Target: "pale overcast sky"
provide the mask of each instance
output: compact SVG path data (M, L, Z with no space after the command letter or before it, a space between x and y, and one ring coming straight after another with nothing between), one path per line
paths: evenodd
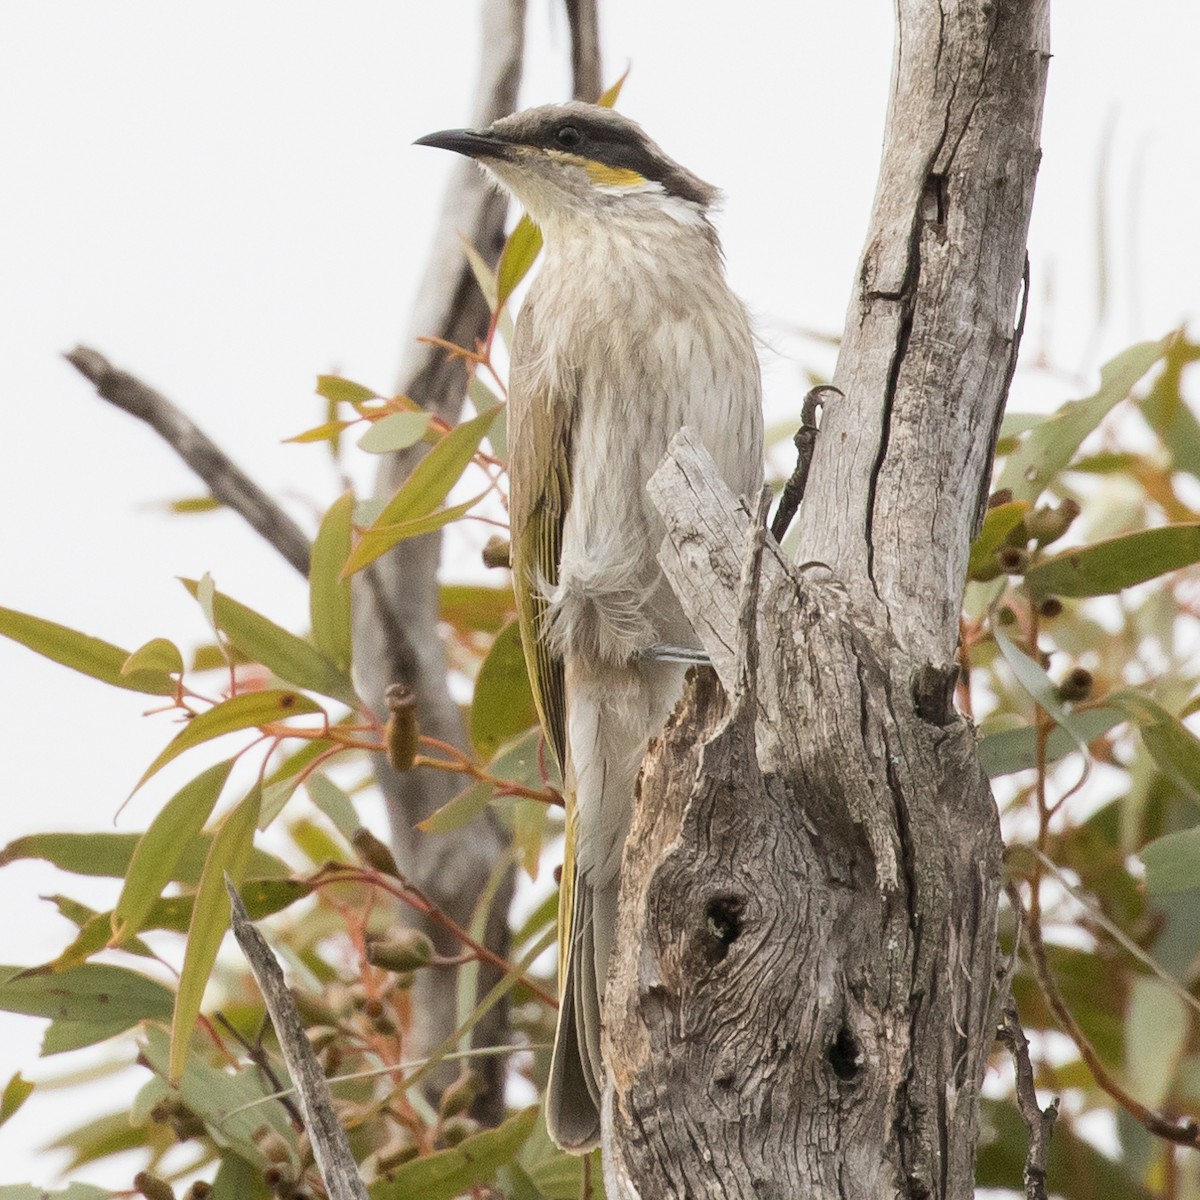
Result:
M320 420L313 378L330 370L388 389L451 157L410 145L418 135L469 120L478 39L475 3L177 4L62 0L0 6L0 366L4 435L0 445L0 601L133 647L156 635L192 646L204 636L198 611L174 579L210 570L225 590L299 628L307 606L301 580L230 514L170 519L156 505L203 489L150 432L100 402L59 355L80 341L96 347L179 403L307 526L338 489L323 452L280 440ZM804 392L803 367L829 368L828 355L792 331L839 329L872 197L890 66L892 7L880 0L800 5L782 0L601 0L607 80L633 65L621 104L673 155L727 193L720 224L733 283L753 309L764 337L768 402L779 413ZM1200 12L1190 0L1156 0L1134 7L1116 0L1059 0L1031 252L1034 283L1027 349L1048 349L1057 364L1090 380L1102 360L1131 341L1159 336L1200 309L1196 60ZM6 765L0 843L31 830L109 827L116 807L170 729L137 715L145 706L0 640L0 729ZM33 895L61 889L101 903L105 894L23 864L0 870L0 962L31 963L51 958L70 936L67 925ZM60 1101L35 1098L0 1134L0 1182L53 1183L60 1158L37 1152L63 1119ZM524 104L563 98L567 90L565 21L551 0L531 0ZM0 1019L0 1086L17 1067L39 1079L37 1022ZM130 806L121 827L140 829L183 776L167 777ZM1018 375L1013 407L1069 398L1072 388ZM1098 325L1097 252L1102 178L1109 264L1107 317ZM129 1174L83 1170L79 1178L128 1186Z

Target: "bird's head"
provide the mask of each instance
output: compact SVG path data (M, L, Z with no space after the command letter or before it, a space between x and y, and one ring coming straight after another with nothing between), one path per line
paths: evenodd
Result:
M606 107L578 102L534 108L507 116L483 130L445 130L422 137L415 143L451 150L475 159L525 206L533 220L541 226L575 219L663 211L701 216L717 198L717 191L667 156L636 123Z

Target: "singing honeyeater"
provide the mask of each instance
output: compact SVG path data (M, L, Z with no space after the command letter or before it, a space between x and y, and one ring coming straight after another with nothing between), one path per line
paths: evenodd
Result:
M512 347L508 408L513 576L524 648L546 737L562 767L567 803L567 836L560 907L560 1011L547 1098L547 1126L562 1147L580 1151L597 1143L605 1077L600 1048L604 985L615 932L620 855L630 826L637 776L648 741L659 732L680 696L685 669L675 648L699 645L656 560L665 531L645 487L680 427L691 427L706 445L734 494L757 495L762 480L762 431L759 366L747 313L726 284L720 243L708 216L718 192L667 156L633 121L603 107L574 103L535 108L500 119L485 130L444 130L419 141L471 156L520 201L545 238L541 266L519 315Z

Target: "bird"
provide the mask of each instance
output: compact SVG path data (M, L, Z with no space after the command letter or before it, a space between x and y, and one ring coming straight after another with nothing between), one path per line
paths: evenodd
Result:
M542 261L517 318L511 348L507 406L512 570L519 626L537 709L547 742L561 768L566 806L566 838L559 909L560 1007L546 1095L546 1127L560 1148L582 1154L599 1143L606 1080L601 1044L605 982L615 936L621 855L632 819L639 768L650 740L660 733L682 694L688 661L704 661L700 645L656 559L666 530L646 491L676 432L689 426L705 445L734 495L758 497L763 475L761 370L749 314L726 281L723 253L711 216L720 193L667 155L633 120L607 107L576 101L521 110L480 129L450 129L427 135L416 143L465 154L519 202L543 235Z

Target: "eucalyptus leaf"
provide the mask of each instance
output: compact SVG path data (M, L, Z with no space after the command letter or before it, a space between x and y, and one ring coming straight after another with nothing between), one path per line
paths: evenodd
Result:
M322 520L318 534L313 544L309 577L310 599L310 615L314 640L319 651L341 673L348 673L352 664L352 605L351 584L341 576L351 549L351 524L355 498L353 492L346 492L332 504Z
M1161 575L1200 562L1200 522L1162 526L1119 535L1091 545L1073 548L1037 562L1026 571L1025 580L1035 597L1055 596L1089 597L1113 594Z
M131 653L110 643L79 632L63 625L12 609L0 607L0 635L23 644L41 655L83 674L122 689L153 695L174 696L176 683L165 669L123 671Z
M226 875L240 885L248 861L261 805L261 789L256 785L246 797L225 816L213 840L196 893L172 1022L169 1080L177 1084L183 1072L192 1032L199 1014L203 995L221 943L230 921L230 906L225 883Z
M1158 342L1136 344L1102 366L1100 387L1091 397L1066 403L1051 417L1035 426L1008 458L995 486L996 490L1009 489L1015 500L1035 501L1069 462L1084 440L1165 354L1175 335L1171 335Z

